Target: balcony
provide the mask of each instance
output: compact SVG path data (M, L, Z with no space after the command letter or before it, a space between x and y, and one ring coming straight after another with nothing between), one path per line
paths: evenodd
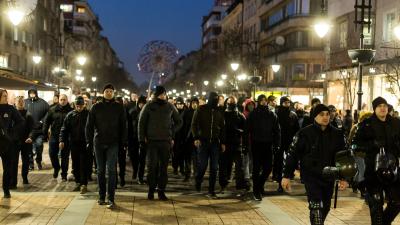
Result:
M260 34L260 40L271 39L269 38L276 37L276 35L284 35L281 33L285 32L295 29L310 29L310 24L312 24L314 17L306 15L296 15L298 16L293 16L285 19L271 26L264 28Z
M75 34L87 36L89 35L89 32L87 28L86 27L78 26L73 26L73 33Z

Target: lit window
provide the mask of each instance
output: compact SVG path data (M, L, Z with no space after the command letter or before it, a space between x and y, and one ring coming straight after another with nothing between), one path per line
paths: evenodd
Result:
M62 4L61 3L60 8L63 12L72 12L73 10L73 5L71 4Z
M85 13L86 11L85 7L79 7L78 5L77 10L77 12L80 13Z
M8 66L8 57L4 55L0 55L0 67L5 68L9 67Z
M395 12L389 12L391 13L387 13L384 17L384 24L383 29L384 27L384 33L383 37L384 41L392 41L393 39L393 29L395 25L395 21L396 15L395 17Z

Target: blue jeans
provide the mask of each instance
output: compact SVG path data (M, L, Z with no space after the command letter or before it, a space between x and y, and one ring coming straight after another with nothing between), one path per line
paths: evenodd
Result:
M32 153L30 157L30 163L33 168L34 159L33 158L35 155L35 160L37 164L40 164L42 162L43 144L43 135L39 135L36 139L33 140L32 147Z
M108 201L114 201L115 192L116 184L116 165L118 158L119 143L111 144L102 144L96 143L94 146L95 155L97 164L97 172L99 191L99 197L104 200L106 195L106 188L108 193ZM108 190L106 187L106 167L108 174Z
M204 175L207 169L208 163L209 158L210 160L210 166L209 187L208 192L212 194L215 190L215 186L218 168L219 154L219 143L211 143L207 141L201 141L201 145L198 149L197 156L198 163L197 161L197 167L196 182L197 184L201 184L203 180Z
M54 174L58 176L58 172L59 172L61 168L61 174L62 178L67 178L69 162L69 158L70 150L67 143L63 150L61 152L61 165L60 167L59 152L60 152L59 147L59 143L58 138L54 137L51 137L49 141L49 154L52 165L54 169Z

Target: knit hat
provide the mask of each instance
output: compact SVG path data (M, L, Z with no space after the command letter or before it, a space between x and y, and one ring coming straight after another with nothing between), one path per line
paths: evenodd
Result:
M280 105L281 105L285 102L289 101L290 103L290 99L286 96L284 96L280 98Z
M184 99L181 97L177 97L176 100L176 104L184 104Z
M106 89L110 89L115 90L114 86L111 84L106 84L103 89L103 93Z
M267 97L263 94L259 95L257 98L257 102L261 102L263 98L264 99L267 99Z
M383 98L382 97L379 97L375 98L372 102L373 109L375 112L375 110L380 104L384 104L388 105L387 101Z
M166 89L162 86L156 86L156 88L154 92L154 95L156 98L162 94L166 93Z
M194 102L199 103L199 99L197 97L193 97L191 100L191 102Z
M77 96L75 99L75 104L78 105L84 105L85 103L84 98L81 96Z
M329 108L325 105L323 104L318 104L313 110L313 117L314 119L317 115L318 117L318 114L324 111L325 111L329 112Z
M316 98L313 98L311 101L311 105L313 105L318 102L321 103L320 99Z
M142 95L138 98L137 103L137 104L141 103L146 104L147 102L146 97Z

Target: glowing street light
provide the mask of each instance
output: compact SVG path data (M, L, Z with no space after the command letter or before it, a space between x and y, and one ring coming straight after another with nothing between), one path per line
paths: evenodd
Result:
M242 81L247 79L247 75L245 74L241 74L238 76L237 77L239 81Z
M203 91L202 94L204 97L206 94L206 92Z
M221 77L223 80L226 80L228 76L226 74L222 74Z
M232 70L235 71L237 71L239 67L239 64L237 63L231 63L230 65Z
M42 58L40 55L34 55L32 58L32 59L35 64L39 64L41 62Z
M224 81L222 80L218 80L216 83L216 85L220 87L224 85Z
M22 21L24 17L25 16L23 12L17 9L10 9L7 13L9 19L14 26L18 26Z
M274 64L271 66L274 73L277 73L280 69L281 66L278 64Z
M172 92L175 93L178 91L175 89L173 89Z
M393 30L395 35L398 40L400 40L400 25L398 25L393 29L395 30Z
M82 70L81 69L77 69L76 72L77 75L82 75Z
M97 81L97 77L93 76L95 77L90 78L92 79L92 82L96 82Z
M78 56L77 58L77 62L80 63L78 64L82 66L85 65L86 61L87 63L87 58L84 56Z
M189 94L192 92L190 90L186 90L186 93Z
M322 38L326 36L329 31L331 27L331 26L326 20L322 20L313 25L314 30L319 37Z
M206 80L202 83L206 86L208 86L209 82L210 81Z

